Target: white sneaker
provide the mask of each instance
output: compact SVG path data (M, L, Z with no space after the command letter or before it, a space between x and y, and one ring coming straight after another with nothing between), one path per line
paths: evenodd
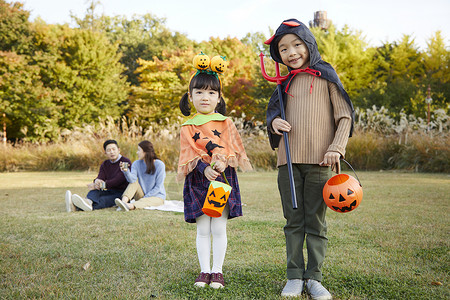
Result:
M300 279L292 279L288 280L285 286L282 291L281 296L284 297L294 297L299 296L302 294L304 283L304 281Z
M129 209L128 205L118 198L115 199L115 204L120 208L122 209L120 210L129 211Z
M71 198L74 205L84 211L91 211L93 210L91 201L88 199L84 199L78 195L77 194L73 194Z
M65 194L65 201L66 211L68 212L72 212L76 211L76 208L73 203L71 197L72 199L72 194L70 190L67 190Z
M311 279L310 279L306 281L306 288L308 293L311 297L314 300L330 300L333 298L332 297L328 290L318 281Z

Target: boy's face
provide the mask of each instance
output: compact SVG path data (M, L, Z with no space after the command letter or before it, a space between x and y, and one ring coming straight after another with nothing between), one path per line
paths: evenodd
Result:
M303 41L295 34L285 34L281 39L278 44L278 49L282 60L284 64L293 69L303 69L309 66L309 52L307 47Z

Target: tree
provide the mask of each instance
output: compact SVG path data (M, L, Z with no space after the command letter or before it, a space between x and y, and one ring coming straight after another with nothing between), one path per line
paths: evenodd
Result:
M402 110L408 114L419 113L423 108L422 103L425 96L420 91L420 85L421 77L424 72L422 61L422 56L412 38L405 34L400 41L392 44L388 43L377 49L375 57L376 64L375 73L375 78L361 94L359 100L362 107L367 108L375 105L379 107L384 106L396 117Z
M29 15L28 11L23 10L23 4L18 2L9 3L4 0L0 0L0 51L11 51L20 54L26 53L29 49L32 32L30 28L30 24L28 21Z
M423 60L425 71L422 82L422 89L426 89L429 84L433 93L432 98L433 99L432 106L446 109L447 111L450 97L450 52L446 46L444 40L440 31L437 31L430 39L427 44L427 49L423 56Z
M317 27L310 28L315 36L322 59L328 62L334 67L350 97L354 99L355 105L359 105L356 96L374 79L374 70L376 65L373 60L375 49L371 48L365 40L360 31L355 31L351 30L345 25L342 30L338 31L332 23L326 32Z
M112 43L120 45L117 50L123 54L120 61L125 67L124 74L132 85L139 85L139 72L135 72L139 66L138 59L152 60L154 56L164 60L163 53L170 53L179 49L193 48L194 42L190 41L185 34L170 31L165 24L167 19L163 18L159 18L152 14L134 15L130 20L123 16L108 16L95 14L96 9L101 1L92 1L87 10L86 14L83 19L73 16L72 17L81 29L96 31L105 33Z
M33 140L46 141L56 137L58 128L57 120L60 116L60 112L56 108L53 102L56 96L52 90L43 86L39 73L39 66L34 66L29 64L25 57L12 52L0 52L0 110L6 113L8 130L8 134L10 138L27 138Z
M128 85L125 77L121 75L124 69L119 61L121 56L118 52L118 45L111 44L105 35L101 33L87 30L73 29L65 38L59 49L60 55L49 75L49 84L50 88L62 90L64 96L59 99L58 104L64 113L59 123L62 128L71 128L76 125L96 121L107 116L117 119L122 115L128 94Z
M188 84L193 68L191 62L195 54L192 49L161 53L166 58L162 60L155 56L151 61L140 59L137 62L141 65L136 70L139 74L140 85L132 87L132 95L130 99L130 111L128 115L132 118L136 118L140 119L142 125L148 125L152 122L167 122L172 118L181 114L178 107L182 95L187 92Z

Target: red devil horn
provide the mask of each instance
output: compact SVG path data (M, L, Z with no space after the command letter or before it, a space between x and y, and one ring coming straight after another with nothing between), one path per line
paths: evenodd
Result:
M264 42L264 44L269 45L270 45L270 44L273 40L275 37L275 35L273 35L273 36Z
M300 24L294 21L287 21L285 22L281 23L283 24L291 27L295 27L300 26Z

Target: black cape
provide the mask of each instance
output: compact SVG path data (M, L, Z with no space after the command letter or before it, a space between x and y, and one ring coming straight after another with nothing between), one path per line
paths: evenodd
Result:
M278 28L273 36L268 40L265 43L270 45L270 51L272 59L277 62L283 64L281 57L278 50L278 44L281 38L286 34L295 34L302 40L303 40L308 48L310 57L310 68L322 72L320 77L336 84L339 90L350 107L352 112L352 124L349 136L351 137L353 131L355 115L354 107L337 74L333 67L328 63L322 60L318 48L315 37L306 25L295 19L289 19L284 21ZM271 132L271 124L274 118L281 115L279 100L277 90L276 88L269 101L266 116L269 139L272 149L277 148L282 136L280 136ZM290 74L287 80L282 83L282 89L284 108L286 108L286 95L285 90L288 83L294 75Z

